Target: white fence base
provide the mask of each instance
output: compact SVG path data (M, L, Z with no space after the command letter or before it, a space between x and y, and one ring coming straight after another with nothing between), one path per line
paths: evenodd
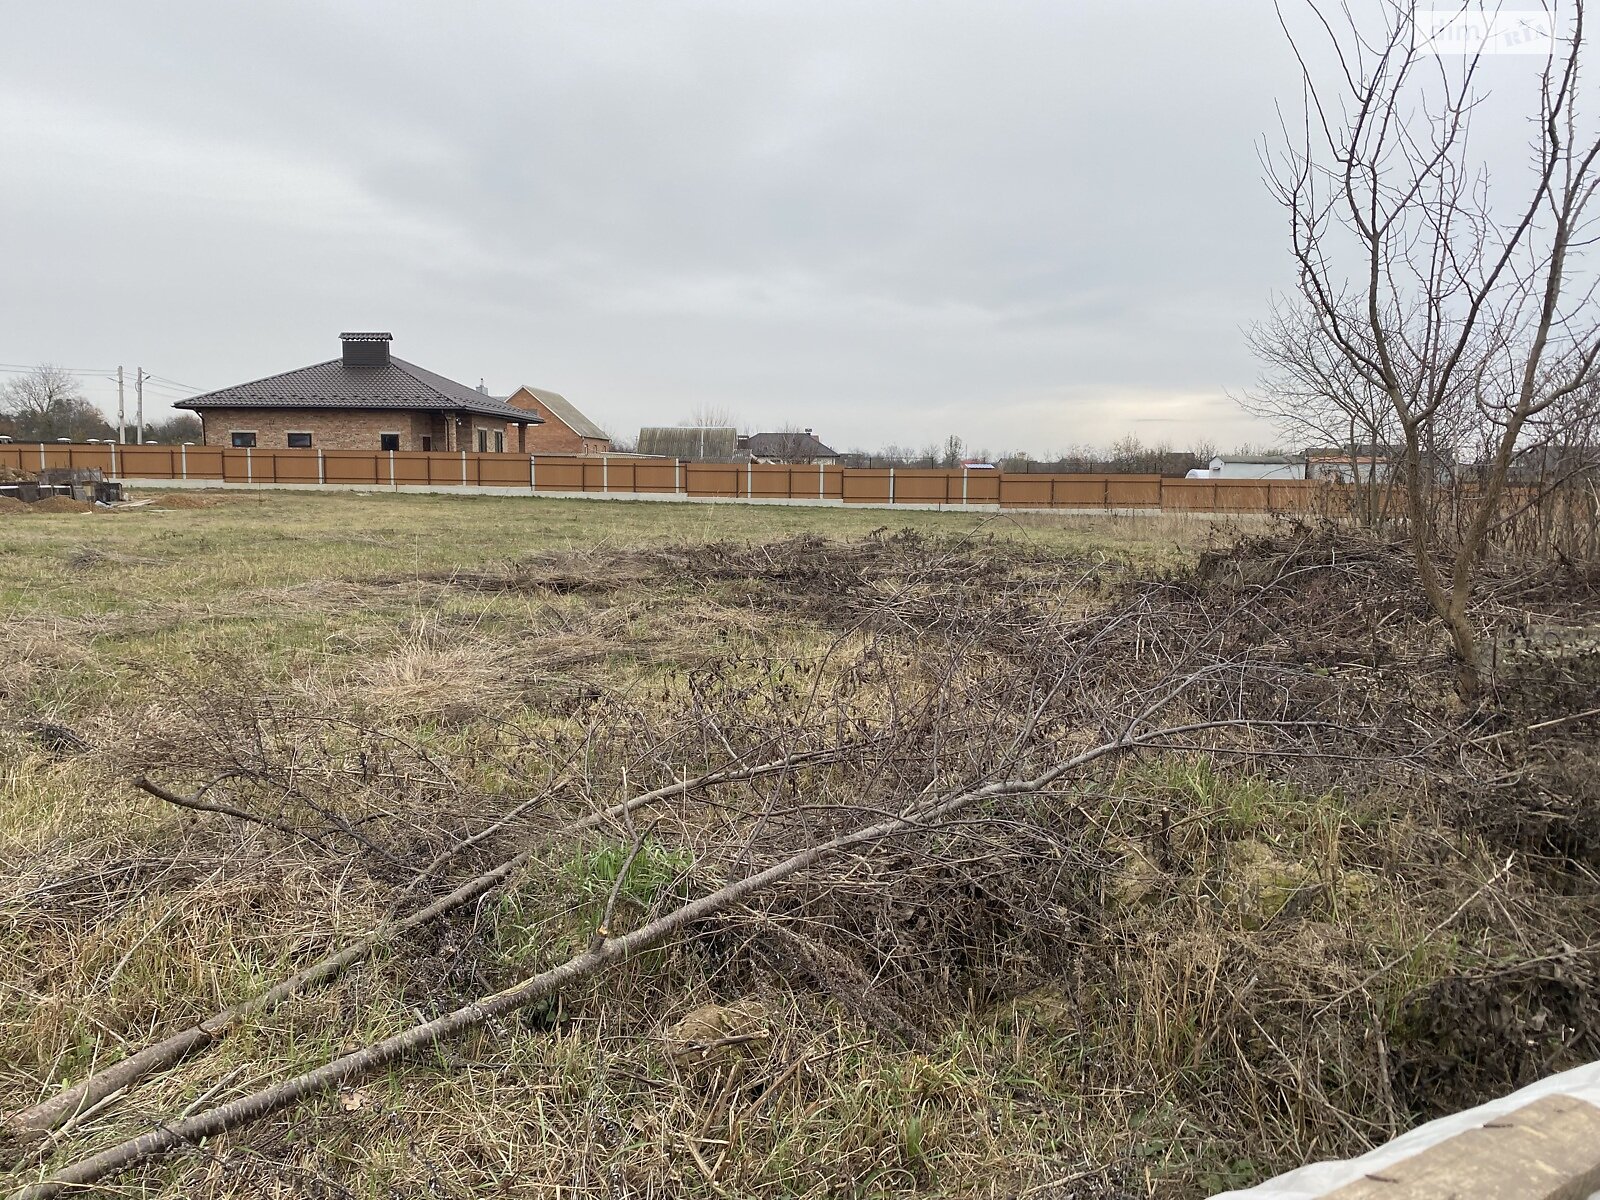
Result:
M907 511L985 514L1050 514L1079 517L1191 517L1212 520L1224 517L1262 519L1270 514L1127 508L1002 507L993 503L923 503L845 502L839 499L715 497L698 497L672 493L555 491L530 492L528 488L508 486L378 484L248 483L207 480L159 480L133 478L119 481L130 491L153 490L293 491L507 497L535 500L545 499L713 505L775 506L856 510Z

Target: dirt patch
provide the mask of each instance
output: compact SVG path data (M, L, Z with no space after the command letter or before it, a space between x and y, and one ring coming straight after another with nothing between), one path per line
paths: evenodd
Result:
M227 502L221 496L200 495L189 493L168 493L154 497L154 504L162 508L180 510L189 510L208 509Z
M52 496L37 502L30 506L34 511L48 513L73 513L78 514L95 512L93 504L62 496Z
M0 496L0 513L25 513L29 511L31 506L14 498L7 496Z

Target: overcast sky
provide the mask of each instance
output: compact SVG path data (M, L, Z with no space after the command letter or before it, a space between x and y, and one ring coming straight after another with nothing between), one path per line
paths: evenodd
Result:
M1266 0L1007 0L1003 3L632 0L394 3L0 2L0 362L135 368L204 390L335 357L341 329L392 330L396 355L501 395L522 382L559 391L614 432L680 422L701 405L731 410L748 429L810 426L837 448L924 445L956 432L973 448L1047 450L1135 433L1146 441L1270 441L1225 398L1255 375L1240 332L1291 279L1284 219L1262 186L1257 143L1276 126L1275 99L1297 97L1296 70ZM90 379L90 397L110 408L115 385Z

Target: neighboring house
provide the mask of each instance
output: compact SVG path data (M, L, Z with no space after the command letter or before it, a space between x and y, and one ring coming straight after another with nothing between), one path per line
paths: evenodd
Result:
M204 445L243 448L317 448L346 450L525 451L527 428L541 424L542 417L390 355L390 333L349 332L341 334L342 353L339 358L196 396L174 405L200 415Z
M553 392L524 385L504 400L510 406L535 414L543 419L543 423L529 431L526 440L526 451L532 453L584 455L608 453L612 447L609 435L562 396Z
M764 463L811 464L834 465L838 460L838 453L821 442L808 427L802 431L791 431L752 434L738 439L737 448L747 452L753 461Z
M1240 479L1271 479L1298 480L1306 478L1306 461L1303 457L1286 455L1270 456L1219 456L1212 458L1208 470L1195 469L1188 472L1185 478Z
M641 429L637 451L641 455L661 456L688 461L723 462L748 461L748 453L739 451L737 430L732 428L680 426L676 427L647 427Z
M1405 450L1402 446L1364 443L1342 447L1318 447L1306 449L1304 456L1307 464L1307 477L1345 483L1389 483L1402 476ZM1458 465L1453 452L1446 450L1437 452L1422 452L1421 461L1425 469L1438 481L1448 481L1457 475Z
M1385 483L1393 478L1402 455L1401 448L1378 444L1361 444L1348 447L1319 447L1306 449L1304 456L1307 464L1307 478L1347 483Z
M1507 476L1509 481L1515 484L1535 483L1549 485L1596 478L1600 473L1600 447L1592 446L1556 444L1524 448L1516 453L1509 466Z

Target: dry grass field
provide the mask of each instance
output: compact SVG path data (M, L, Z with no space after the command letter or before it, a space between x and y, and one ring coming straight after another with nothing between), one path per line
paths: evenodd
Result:
M1403 553L1309 528L1217 528L1206 522L364 495L187 495L118 514L0 515L0 1113L25 1113L144 1046L249 999L346 945L365 946L339 973L219 1022L177 1062L0 1139L0 1188L20 1190L89 1155L200 1115L425 1021L457 1012L704 902L669 935L214 1138L187 1138L101 1182L114 1194L170 1197L1195 1196L1384 1138L1419 1118L1596 1053L1593 867L1599 859L1589 665L1539 662L1482 711L1454 700L1446 650L1406 583ZM1506 577L1483 619L1592 614L1593 580ZM893 831L853 841L762 890L716 900L738 881L883 820ZM375 940L367 937L503 863L515 864L470 901Z

